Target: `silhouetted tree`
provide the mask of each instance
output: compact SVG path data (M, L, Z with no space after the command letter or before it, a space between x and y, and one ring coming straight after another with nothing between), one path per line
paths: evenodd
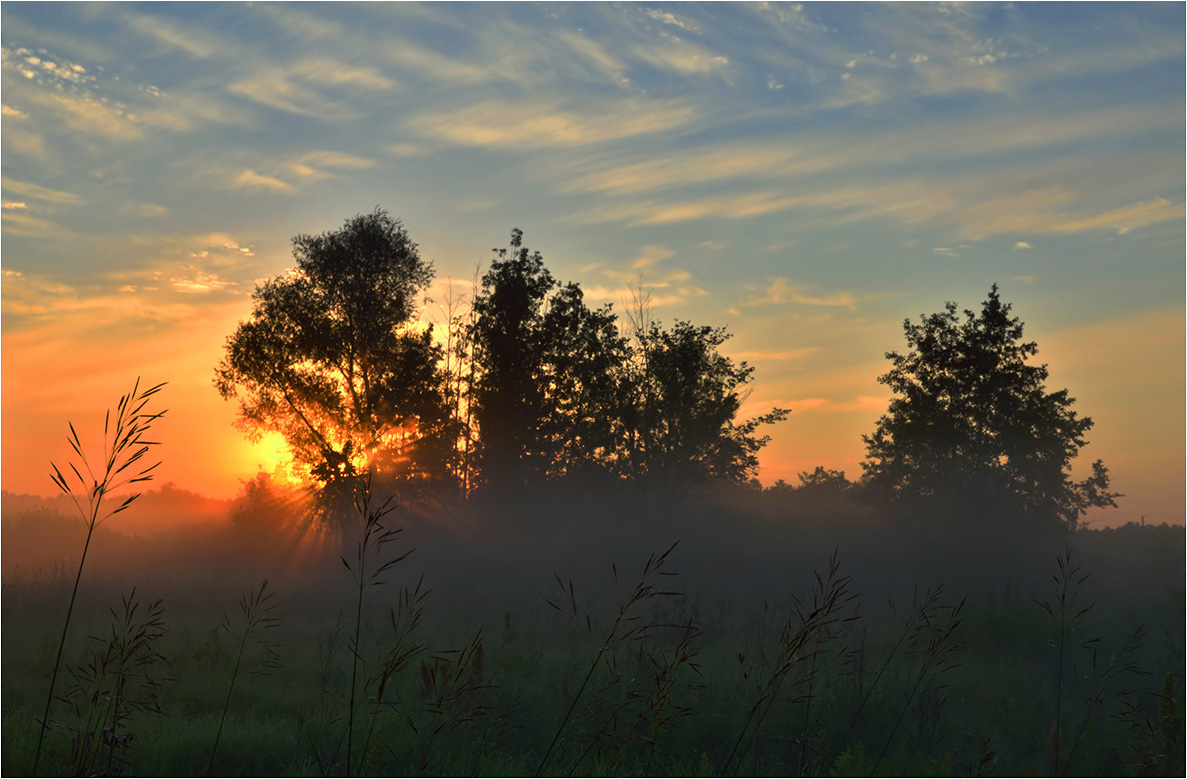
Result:
M419 330L413 325L420 295L434 275L430 264L422 260L402 224L380 209L348 219L342 229L317 236L299 235L292 240L296 269L256 287L252 315L227 339L225 356L216 370L215 385L225 399L239 399L239 427L254 440L267 430L283 433L296 461L305 465L328 493L351 482L363 468L414 476L444 474L454 449L439 363L442 355L427 329Z
M801 472L797 474L802 484L797 488L800 492L814 494L842 493L854 486L846 477L844 471L824 468L823 466L816 466L812 472Z
M498 482L543 470L543 453L539 451L540 427L544 415L543 352L543 310L546 299L557 283L544 265L542 256L522 245L522 231L514 229L509 247L495 250L496 256L482 280L482 289L473 304L475 314L470 335L473 345L473 416L479 431L478 453L485 480Z
M756 436L757 427L783 420L788 412L780 408L741 423L735 422L754 369L743 362L737 365L717 350L730 337L725 329L678 322L669 330L653 322L645 332L637 333L638 347L632 379L632 405L626 418L632 474L656 484L677 489L705 479L720 479L743 484L758 468L757 453L769 440L769 436Z
M617 320L609 305L591 310L585 305L582 291L576 283L570 283L560 288L553 296L544 318L544 361L543 382L547 388L545 412L541 433L550 455L548 466L549 476L556 477L601 472L612 475L621 475L624 462L625 431L623 421L629 390L625 383L629 352L627 341L619 332Z
M621 435L620 368L628 352L609 307L590 311L577 284L560 285L544 266L542 255L523 246L521 230L513 230L509 248L498 249L475 300L468 336L472 349L472 404L479 440L477 449L482 476L488 483L502 485L557 477L592 468L604 469L614 462Z
M887 352L894 367L878 380L896 393L873 435L863 436L869 458L863 465L868 486L906 509L930 507L945 513L962 513L971 518L983 518L993 512L1020 512L1058 519L1072 527L1089 507L1116 506L1105 466L1097 460L1090 478L1075 484L1068 471L1093 423L1090 418L1077 416L1067 390L1046 391L1047 366L1026 363L1038 350L1035 342L1023 342L1023 322L1009 316L1011 305L1002 303L995 284L979 315L965 309L963 323L954 303L948 303L943 312L921 317L921 323L903 322L909 352Z

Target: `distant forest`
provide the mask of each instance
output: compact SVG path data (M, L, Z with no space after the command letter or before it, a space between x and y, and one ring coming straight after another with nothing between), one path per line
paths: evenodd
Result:
M496 250L484 275L475 277L471 294L438 301L448 320L437 338L419 315L433 271L399 220L378 209L347 220L340 230L293 238L294 269L257 287L251 316L230 335L214 381L221 395L239 404L239 425L249 438L276 431L286 439L297 468L307 473L325 513L350 505L363 478L404 494L511 496L531 489L628 489L649 494L678 494L705 484L757 488L758 452L770 439L761 432L795 410L776 408L751 419L737 418L754 378L754 368L721 352L730 335L723 327L657 321L642 284L622 318L608 305L590 309L577 282L560 283L515 229L509 247ZM859 480L822 467L800 475L802 491L843 494L902 516L959 514L971 520L1004 514L1073 527L1088 508L1115 505L1106 467L1098 460L1086 481L1072 482L1070 468L1093 421L1076 413L1067 390L1047 391L1047 367L1027 362L1038 352L993 286L978 313L948 303L941 312L904 323L907 351L887 353L891 369L879 379L895 393L888 410L865 440L868 457ZM772 491L793 489L779 480Z

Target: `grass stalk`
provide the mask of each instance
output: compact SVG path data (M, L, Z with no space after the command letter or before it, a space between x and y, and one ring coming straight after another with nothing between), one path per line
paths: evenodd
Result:
M86 524L87 531L64 620L40 724L32 774L36 776L40 764L45 734L49 727L51 707L83 571L95 529L110 517L127 509L141 494L136 492L123 499L117 507L104 513L104 500L110 492L127 485L152 480L152 472L160 463L149 465L141 463L150 448L158 443L144 438L153 423L167 412L148 413L144 410L149 400L160 391L164 382L142 391L137 378L132 391L119 399L113 426L110 409L105 416L103 452L103 464L98 476L88 460L76 429L69 421L70 434L67 439L78 461L67 462L70 476L65 475L53 462L51 478L59 489L70 498ZM87 477L82 476L79 465L85 470Z
M213 775L214 764L225 722L248 642L249 637L256 631L275 627L278 623L278 619L270 615L275 606L271 601L275 592L268 592L268 580L265 579L258 589L240 597L240 609L243 616L243 625L242 632L237 634L226 617L220 627L238 642L236 658L211 752L206 774ZM260 641L268 655L263 662L262 671L266 673L276 669L278 662L273 645L265 641Z
M671 575L662 569L668 557L679 542L679 540L661 554L651 554L631 595L620 607L615 619L576 692L536 771L536 776L543 775L577 706L604 656L618 641L641 637L652 626L635 627L619 632L628 623L638 618L630 613L638 604L655 597L674 595L678 593L661 589L651 580L653 576ZM567 591L574 614L576 614L576 600L571 580ZM559 610L564 609L547 600L550 606Z
M358 544L355 560L353 565L343 556L340 560L350 573L356 584L355 612L353 630L350 646L352 658L346 734L346 775L350 777L354 763L354 753L353 748L359 672L363 662L361 643L363 605L367 588L384 584L383 575L391 568L406 558L411 551L383 560L384 548L396 539L401 529L386 528L383 521L395 508L391 495L378 507L373 506L372 477L369 473L356 487L355 506L363 521L363 535ZM368 570L369 559L379 558L381 562Z
M1092 608L1092 603L1080 609L1078 602L1079 589L1091 575L1081 572L1081 567L1072 565L1072 550L1069 544L1062 555L1057 556L1058 573L1053 575L1055 590L1055 601L1034 601L1056 621L1058 630L1056 645L1058 659L1057 664L1055 712L1051 730L1051 750L1053 765L1053 776L1061 776L1066 769L1066 761L1062 761L1062 728L1065 668L1067 660L1067 637L1069 628L1073 626Z

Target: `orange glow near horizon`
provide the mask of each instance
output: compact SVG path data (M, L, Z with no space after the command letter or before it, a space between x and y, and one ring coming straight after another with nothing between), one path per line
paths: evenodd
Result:
M238 407L220 397L210 382L227 334L250 312L247 298L233 304L193 309L167 329L123 333L110 348L111 329L94 328L85 313L67 312L41 326L3 334L3 490L19 493L56 495L48 474L51 460L62 466L72 455L66 444L67 422L73 422L86 445L101 443L103 416L139 375L143 383L169 382L154 401L169 412L152 429L161 444L151 455L163 461L149 489L167 483L214 498L232 498L242 493L243 483L262 471L291 486L304 486L280 434L270 433L252 445L234 425ZM1052 334L1038 334L1041 361L1051 364L1050 388L1068 386L1081 409L1097 422L1076 465L1077 478L1097 456L1110 468L1116 491L1126 494L1119 507L1088 518L1106 525L1138 520L1184 522L1183 443L1166 431L1183 430L1183 409L1172 419L1161 411L1177 393L1182 398L1182 377L1158 373L1153 366L1183 363L1181 320L1176 311L1164 311ZM741 416L751 416L777 404L793 410L787 421L761 431L773 440L760 454L760 480L768 486L780 479L796 485L798 473L821 466L844 471L851 480L861 476L862 434L871 431L886 401L876 380L886 365L873 360L862 366L834 366L825 361L806 371L779 378L776 365L758 364L756 391ZM1154 409L1133 401L1134 381L1141 381L1144 395L1165 399ZM1112 365L1107 377L1099 373L1102 359Z

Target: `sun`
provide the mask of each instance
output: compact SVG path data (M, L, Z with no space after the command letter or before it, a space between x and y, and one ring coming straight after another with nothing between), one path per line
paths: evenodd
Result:
M279 432L264 432L259 442L249 445L245 463L247 470L269 474L275 484L286 486L302 486L305 482L300 475L300 470L295 465L285 438Z

